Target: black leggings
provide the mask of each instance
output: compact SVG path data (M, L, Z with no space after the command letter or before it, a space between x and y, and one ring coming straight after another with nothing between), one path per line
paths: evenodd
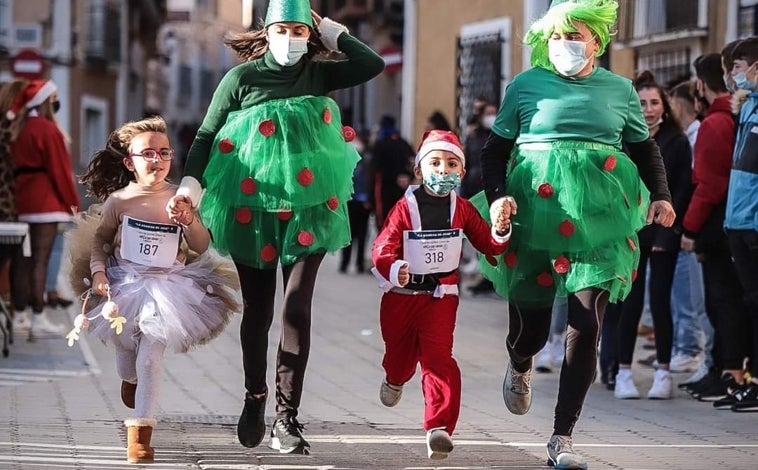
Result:
M317 273L324 254L316 254L290 265L282 266L284 292L281 335L277 355L276 402L277 419L288 415L296 416L301 400L304 377L310 349L311 305ZM266 378L268 341L268 333L273 320L277 269L255 269L241 264L237 264L245 304L240 333L246 389L249 395L267 392Z
M29 234L32 253L31 257L24 257L21 249L15 250L11 267L11 287L14 309L20 311L31 305L34 312L39 313L43 311L44 305L44 297L47 268L53 244L57 235L57 222L51 223L29 223Z
M587 393L595 378L599 337L604 313L608 302L608 292L594 287L568 295L568 323L566 341L566 350L560 376L558 396L555 410L554 427L554 434L570 436L578 419ZM516 370L525 371L530 367L532 359L544 346L550 334L552 308L520 308L512 302L509 306L509 330L506 342L506 347Z
M639 322L642 314L645 290L646 268L649 259L650 266L649 299L655 334L656 357L659 364L670 364L673 336L673 322L671 310L671 293L678 254L677 250L652 252L651 247L641 246L640 251L640 259L637 277L633 284L632 289L628 297L621 305L621 313L618 330L619 334L619 351L618 358L620 364L630 365L632 362Z

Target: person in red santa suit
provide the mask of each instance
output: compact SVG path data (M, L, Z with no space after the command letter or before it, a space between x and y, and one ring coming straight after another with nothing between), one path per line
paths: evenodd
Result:
M455 428L460 410L461 382L460 371L452 354L454 329L458 304L458 268L461 256L462 236L466 236L475 249L490 257L503 252L510 235L509 215L517 210L513 200L501 205L492 230L470 202L454 193L465 173L465 156L457 136L451 131L432 130L425 134L415 159L414 173L424 184L409 186L404 195L391 210L373 246L373 272L384 291L380 308L380 322L385 351L382 365L387 375L380 388L380 400L387 407L395 406L400 400L404 384L412 378L420 361L422 372L422 389L425 399L424 427L429 459L445 459L453 447L451 436Z
M71 221L73 211L79 207L80 203L73 176L72 166L64 135L54 117L59 105L56 86L52 81L34 80L19 92L5 117L10 121L10 149L14 160L16 180L15 198L19 221L29 223L32 257L24 257L20 251L12 259L11 287L14 309L14 330L24 333L28 331L29 339L63 335L66 326L52 323L44 311L44 292L47 266L52 246L57 234L58 223Z

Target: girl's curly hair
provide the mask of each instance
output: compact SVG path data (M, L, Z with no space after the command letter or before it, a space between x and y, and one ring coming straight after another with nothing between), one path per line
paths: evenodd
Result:
M79 182L86 186L88 190L87 194L92 196L103 202L111 193L128 185L130 181L135 181L134 175L123 163L123 159L128 157L130 144L135 136L147 132L166 133L167 128L165 120L159 116L155 116L145 119L126 123L109 135L105 148L97 151L93 156L85 173L80 177Z

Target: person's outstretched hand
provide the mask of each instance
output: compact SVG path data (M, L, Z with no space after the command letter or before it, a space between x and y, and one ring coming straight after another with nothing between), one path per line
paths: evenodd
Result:
M676 215L672 205L668 202L663 200L658 200L651 203L649 208L646 221L648 225L654 223L660 224L665 227L671 227L676 219Z

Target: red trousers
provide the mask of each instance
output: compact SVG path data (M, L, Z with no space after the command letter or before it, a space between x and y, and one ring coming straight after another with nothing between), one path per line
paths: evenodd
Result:
M401 385L409 381L415 373L416 367L420 361L422 374L422 390L425 402L424 423L424 431L444 426L448 433L452 434L456 426L460 410L461 390L461 379L459 367L452 356L453 340L457 309L459 302L458 296L448 295L441 298L435 298L431 295L408 295L388 292L383 295L380 310L380 322L383 339L385 343L385 353L382 364L386 374L386 379L390 384Z

